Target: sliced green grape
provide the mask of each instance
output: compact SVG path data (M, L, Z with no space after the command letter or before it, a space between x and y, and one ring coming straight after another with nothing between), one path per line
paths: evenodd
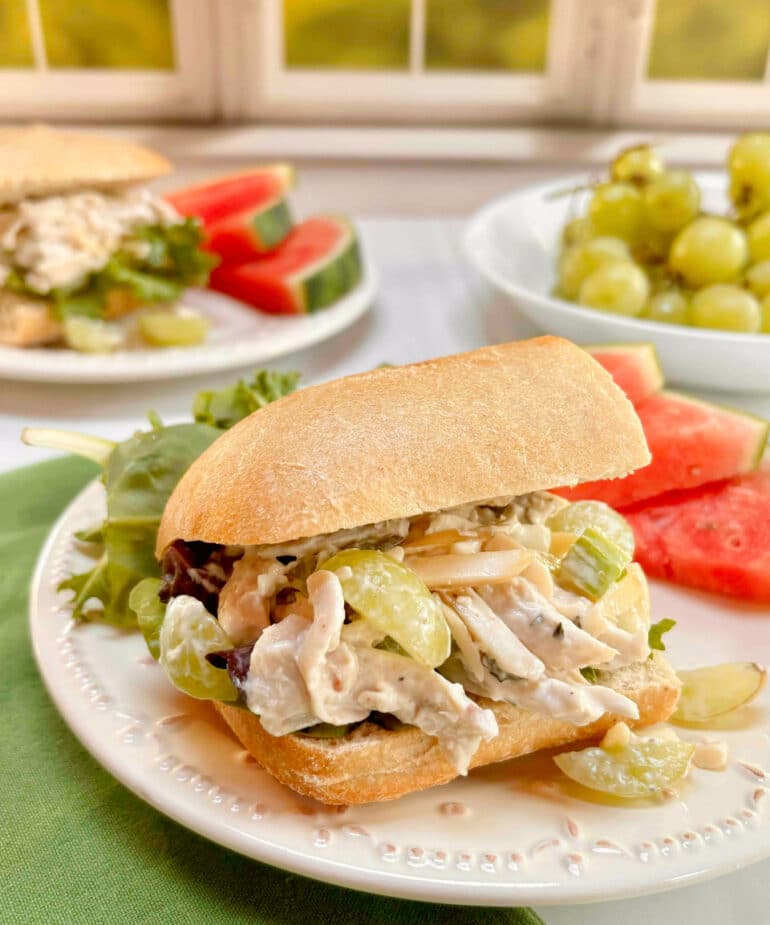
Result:
M687 773L694 746L680 740L648 740L632 741L624 747L608 749L597 747L562 753L554 757L555 762L565 775L580 784L593 790L620 797L633 798L648 797L672 785L683 778Z
M648 144L640 144L623 150L616 157L611 165L611 177L613 181L625 182L640 186L647 184L664 172L664 163L658 152Z
M198 600L191 597L177 597L168 604L159 635L159 660L169 679L178 689L195 698L230 701L237 699L238 693L226 670L214 667L206 660L206 655L214 652L233 648L233 643L217 621Z
M770 292L764 296L760 304L761 316L760 331L763 333L770 333Z
M634 553L634 534L624 517L604 502L596 501L578 501L561 508L547 521L547 525L552 531L580 535L588 528L593 527L621 548L631 560Z
M124 332L118 325L101 320L82 316L72 316L65 319L63 324L65 344L75 350L86 353L110 353L120 348L124 342Z
M589 204L589 216L593 227L598 235L603 236L617 237L632 243L638 241L644 228L645 213L643 197L640 191L630 183L613 182L599 185L595 190Z
M601 266L608 263L630 260L630 252L626 243L618 238L601 237L570 248L563 254L559 264L559 292L564 298L577 299L582 282L592 273Z
M210 328L210 322L201 315L188 311L182 313L157 311L144 313L138 316L138 326L140 334L145 341L154 346L164 347L179 346L191 346L201 343L205 338Z
M747 236L751 261L756 262L770 260L770 212L765 212L753 221L749 226L747 230Z
M730 193L732 201L742 218L749 219L770 208L770 133L749 133L738 138L730 152L728 160L728 167L730 175Z
M644 317L654 321L675 324L687 325L689 320L689 301L680 289L667 289L652 295L644 311Z
M578 217L568 222L564 227L562 233L562 242L565 247L572 247L579 244L583 244L593 239L595 233L592 225L589 219L585 217Z
M621 548L593 526L585 529L568 551L559 564L555 574L556 581L564 587L593 600L598 600L620 578L630 561L631 557L626 550Z
M736 285L721 284L709 286L696 292L692 299L690 307L690 320L694 326L741 332L756 332L760 330L762 319L762 311L756 298L750 293Z
M340 580L345 600L362 618L368 621L392 639L415 660L432 668L439 666L448 658L451 647L451 634L440 604L416 573L384 553L376 550L346 549L333 556L319 568L335 572Z
M129 607L136 613L139 626L151 655L158 661L160 655L160 633L167 606L160 601L158 595L161 585L161 580L156 578L146 578L134 586L130 593L129 600Z
M654 230L665 232L677 232L696 217L700 209L700 190L692 174L686 171L668 171L655 178L644 190L645 213L647 221Z
M677 673L682 683L682 690L672 721L683 723L702 723L721 715L731 712L752 701L764 687L767 679L767 670L764 666L751 662L721 664L688 671L681 671Z
M703 216L695 220L679 232L672 245L669 257L670 268L681 276L693 289L717 283L731 282L737 279L748 260L748 245L744 232L734 224L725 219L711 216Z
M584 280L579 292L579 303L598 309L629 316L636 316L642 313L650 292L650 284L644 272L632 262L615 262L600 267Z
M749 267L746 273L746 282L754 295L760 298L770 293L770 260L764 260Z

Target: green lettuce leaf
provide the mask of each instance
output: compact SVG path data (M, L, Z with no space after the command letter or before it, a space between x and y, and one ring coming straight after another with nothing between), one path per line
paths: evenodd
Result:
M249 383L241 379L234 385L218 391L202 391L197 394L193 403L193 416L197 422L223 429L227 429L260 408L294 391L300 378L297 372L281 373L276 371L260 370Z
M666 647L663 641L663 635L673 629L676 625L676 621L669 619L663 619L650 625L648 636L648 642L650 650L661 651L665 651Z

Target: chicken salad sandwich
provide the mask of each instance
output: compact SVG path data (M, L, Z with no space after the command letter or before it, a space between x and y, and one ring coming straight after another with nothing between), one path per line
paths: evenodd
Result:
M25 347L63 343L75 349L100 352L120 347L133 335L130 326L116 321L144 307L163 306L169 315L186 287L206 282L213 260L199 248L203 238L197 221L181 217L170 204L147 190L145 183L170 171L168 160L148 149L113 138L57 131L44 126L0 129L0 344ZM179 310L179 318L193 317Z
M569 505L547 489L598 478L620 477L650 461L644 437L631 404L592 358L567 341L545 337L402 367L381 369L295 392L251 415L220 437L191 465L170 497L159 526L156 550L163 574L159 599L132 602L170 680L190 695L210 700L261 766L294 790L332 805L391 799L450 780L471 768L548 748L595 738L619 720L641 727L667 718L676 706L680 683L659 651L651 654L649 597L643 573L633 561L633 535L619 514L591 502Z

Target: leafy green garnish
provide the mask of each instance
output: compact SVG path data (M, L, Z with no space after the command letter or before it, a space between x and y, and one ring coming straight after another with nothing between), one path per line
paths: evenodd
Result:
M590 666L580 668L580 673L586 681L592 684L598 683L599 677L599 670Z
M666 647L662 637L666 633L673 629L677 622L666 618L650 625L648 636L648 644L650 649L657 651L665 651Z
M234 385L218 391L203 391L198 393L193 402L193 416L197 422L224 429L228 428L262 407L294 391L300 378L297 372L281 373L276 371L260 370L249 383L241 379Z

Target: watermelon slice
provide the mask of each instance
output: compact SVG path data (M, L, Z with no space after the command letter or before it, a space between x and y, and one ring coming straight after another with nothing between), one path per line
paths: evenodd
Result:
M766 457L759 471L733 479L657 498L624 511L624 515L633 528L636 542L636 557L648 575L717 593L770 603L770 457Z
M649 397L662 389L664 381L662 372L654 345L649 343L639 344L610 344L586 346L584 349L611 374L616 383L626 394L631 402L636 406Z
M257 261L239 265L223 264L213 271L210 278L210 287L269 313L280 314L299 314L317 311L340 299L357 285L362 275L361 253L355 230L346 218L338 216L318 216L296 226L284 243L271 254Z
M287 237L293 226L291 212L285 197L293 182L293 170L288 164L276 164L249 170L219 178L169 194L165 197L182 215L200 217L207 234L206 249L219 254L224 260L249 261L273 249Z
M661 391L642 402L637 409L652 456L651 464L622 479L586 483L567 489L560 489L558 493L571 500L595 499L604 501L614 507L623 507L670 491L690 488L755 470L767 441L768 423L756 417L716 406L671 392Z

